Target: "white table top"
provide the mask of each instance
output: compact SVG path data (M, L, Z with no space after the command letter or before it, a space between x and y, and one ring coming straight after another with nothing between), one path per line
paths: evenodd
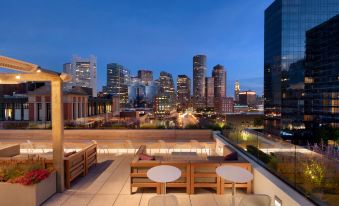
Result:
M253 174L252 174L247 170L240 167L223 165L225 166L220 166L216 169L216 173L223 178L228 181L234 182L237 183L245 183L251 181L253 178Z
M166 182L172 182L180 178L181 174L181 170L176 167L167 165L159 165L161 166L156 166L152 168L147 171L147 177L151 180L157 182L165 183Z

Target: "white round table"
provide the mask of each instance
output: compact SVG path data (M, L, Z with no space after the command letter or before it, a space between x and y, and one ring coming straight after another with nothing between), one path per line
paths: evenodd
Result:
M236 193L235 187L235 183L245 183L251 181L253 178L253 174L251 173L247 170L240 167L223 165L225 166L220 166L216 169L216 173L221 177L226 180L232 182L232 205L235 205L235 191Z
M164 192L166 195L166 183L168 182L172 182L180 178L181 176L181 170L176 167L168 165L159 165L161 166L157 166L153 167L147 171L147 177L151 180L157 182L164 183Z

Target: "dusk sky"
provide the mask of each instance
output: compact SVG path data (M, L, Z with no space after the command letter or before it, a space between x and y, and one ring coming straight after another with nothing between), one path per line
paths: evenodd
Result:
M235 1L221 0L163 0L79 1L68 0L48 1L9 1L1 0L0 23L0 54L38 64L45 68L62 71L62 64L70 61L75 54L85 57L91 54L97 56L98 76L98 89L101 90L102 86L106 84L106 64L115 62L126 66L134 74L141 68L146 68L154 71L156 78L162 70L172 73L175 81L178 74L186 74L192 77L192 57L196 54L207 54L207 75L211 76L212 67L217 64L223 64L227 70L227 96L233 96L234 81L239 79L242 90L247 89L256 90L261 96L263 88L264 9L274 0L239 0Z

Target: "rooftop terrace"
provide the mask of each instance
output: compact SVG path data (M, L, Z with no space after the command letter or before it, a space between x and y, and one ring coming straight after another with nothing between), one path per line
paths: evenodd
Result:
M71 188L62 193L57 193L44 204L49 205L147 205L149 199L157 194L155 188L132 188L132 194L130 190L130 181L131 163L135 158L135 154L141 145L146 145L146 153L151 155L160 156L162 161L189 162L200 161L213 163L210 156L224 156L230 150L237 151L241 159L250 164L254 178L252 182L251 191L255 194L265 194L270 196L272 200L281 200L284 205L292 206L297 205L316 205L302 194L296 191L289 185L274 175L261 165L245 154L243 150L230 143L221 135L208 130L89 130L66 130L64 147L66 152L80 149L92 143L92 139L97 143L98 165L91 168L86 176L75 179L71 184ZM2 130L0 133L2 145L17 143L21 143L21 155L25 156L37 154L42 157L51 158L51 133L47 130L27 130L23 131L11 130ZM177 198L180 205L230 205L231 190L225 187L225 195L217 194L215 189L196 188L194 194L188 193L182 188L169 188L167 193L174 194ZM196 153L196 157L186 156L173 158L173 153ZM250 194L245 194L246 190L238 189L238 201Z

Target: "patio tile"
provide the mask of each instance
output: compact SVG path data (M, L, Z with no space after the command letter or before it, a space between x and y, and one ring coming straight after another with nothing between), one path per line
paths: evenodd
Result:
M66 202L60 205L64 206L86 206L93 197L93 195L73 195L65 201Z
M63 193L57 193L55 194L42 205L46 206L59 206L72 196L74 193L74 191L66 191Z
M115 200L117 199L117 195L95 195L93 199L89 202L88 206L111 206L113 205Z
M134 194L132 195L119 195L119 196L114 204L114 206L138 206L140 202L142 195L140 194Z

